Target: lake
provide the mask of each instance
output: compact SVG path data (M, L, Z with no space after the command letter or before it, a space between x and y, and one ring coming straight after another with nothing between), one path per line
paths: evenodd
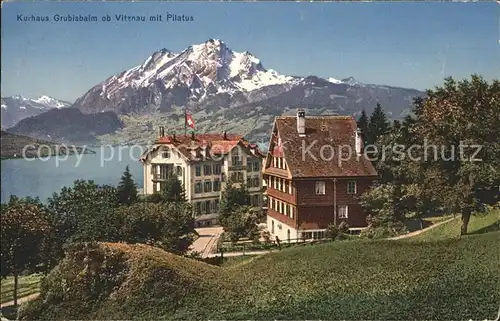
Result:
M55 156L47 158L31 159L10 159L1 161L1 202L7 202L11 194L21 197L29 196L38 197L44 202L55 192L59 192L64 186L72 186L74 181L78 179L93 180L98 184L107 184L116 186L127 165L128 165L138 188L143 189L143 173L142 164L137 160L142 152L146 150L146 146L120 146L116 147L106 146L92 148L97 154L91 154L64 156Z

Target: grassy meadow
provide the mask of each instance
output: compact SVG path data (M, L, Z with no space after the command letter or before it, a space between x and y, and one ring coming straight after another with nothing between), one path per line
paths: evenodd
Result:
M181 257L144 245L102 243L91 250L92 256L90 267L83 265L83 249L74 250L43 282L40 298L21 307L20 320L77 319L236 319L419 319L457 320L472 319L495 319L500 300L500 254L497 248L500 238L500 231L486 232L481 234L423 242L385 240L375 241L337 242L285 249L258 257L229 260L220 267Z

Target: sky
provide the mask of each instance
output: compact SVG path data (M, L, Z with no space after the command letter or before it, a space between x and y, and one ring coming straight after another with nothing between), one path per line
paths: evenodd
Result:
M361 2L355 3L259 2L24 2L3 2L2 7L1 97L19 94L29 98L44 94L72 102L93 87L111 76L140 64L154 52L163 48L178 52L193 44L199 44L211 38L221 39L234 51L249 51L261 60L264 67L288 75L346 78L351 76L364 83L380 84L419 89L431 88L442 83L445 77L464 78L474 73L479 74L488 80L500 78L499 5L494 2L461 3L457 2ZM18 16L47 16L75 14L113 17L117 14L150 16L160 14L165 18L168 13L194 17L192 22L119 22L115 21L105 22L30 22L18 21Z

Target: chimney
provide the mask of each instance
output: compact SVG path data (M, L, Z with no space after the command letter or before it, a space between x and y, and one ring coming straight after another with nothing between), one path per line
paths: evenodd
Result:
M227 140L227 133L225 130L223 133L223 139L226 140Z
M358 127L355 131L355 148L357 155L360 155L361 153L361 146L362 142L361 137L361 131Z
M161 126L159 128L159 135L160 137L164 137L164 128L165 127Z
M176 141L176 135L177 134L173 133L172 141L176 142L174 141Z
M297 131L299 135L299 137L305 137L306 132L305 131L305 111L302 109L298 109L297 112Z
M196 140L196 137L194 131L191 133L191 138L192 140Z

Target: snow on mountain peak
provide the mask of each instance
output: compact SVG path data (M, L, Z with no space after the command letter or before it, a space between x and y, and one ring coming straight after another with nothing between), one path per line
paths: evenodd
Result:
M328 81L335 84L339 84L343 83L342 81L332 77L327 78Z
M22 101L30 100L26 98L21 95L16 95L12 96L13 99L24 100Z
M31 99L33 102L44 105L51 108L62 108L67 106L67 104L63 103L60 101L56 99L46 95L42 95L35 99Z
M140 65L112 77L100 84L100 96L110 99L121 92L125 88L137 89L141 88L164 87L160 90L168 90L180 87L186 87L191 91L193 98L199 99L209 93L221 92L232 93L238 91L251 91L268 85L281 84L292 81L295 77L282 76L275 71L267 70L263 67L260 60L249 52L233 52L221 39L210 39L200 44L191 45L179 53L175 53L165 49L155 52Z

